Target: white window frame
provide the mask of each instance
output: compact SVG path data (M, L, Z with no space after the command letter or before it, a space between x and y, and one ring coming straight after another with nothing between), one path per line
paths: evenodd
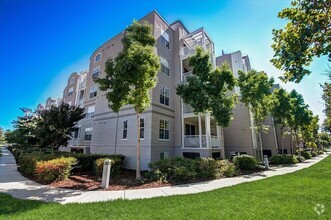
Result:
M93 69L92 78L97 78L100 74L100 66L98 66ZM96 75L98 76L95 76Z
M140 140L145 140L145 118L144 117L140 117L139 128L140 126ZM141 124L141 120L143 120L143 125L144 125L142 128ZM142 130L143 128L143 138L141 137L142 131L141 133Z
M164 141L170 141L170 120L164 118L160 118L159 121L159 140ZM164 128L162 129L164 132L164 138L162 138L160 137L161 131L160 133L161 129L161 121L165 122L164 123ZM165 134L167 133L164 131L168 131L168 136L167 140L165 137L167 136ZM167 125L169 126L166 126Z
M95 109L95 105L89 105L91 106L87 106L87 111L86 118L89 119L94 118Z
M102 53L101 52L97 54L94 59L94 63L99 62L102 58ZM100 54L100 57L97 61L97 59Z
M91 141L92 139L92 137L93 127L87 127L89 128L85 128L84 139L84 141ZM87 140L86 137L88 135L90 136L90 140ZM87 134L88 131L90 133Z
M162 45L168 49L170 49L170 44L169 35L161 26L161 37L160 35L161 40L160 40ZM166 41L167 43L168 44L164 44L163 41Z
M159 102L160 104L165 106L170 107L170 89L168 87L161 85L160 86L160 91ZM161 101L161 96L163 96L164 102L163 104ZM164 104L166 103L165 99L166 100L167 97L168 99L168 105Z
M74 84L75 78L73 76L70 80L70 85Z
M122 126L122 140L127 140L128 132L128 121L126 118L124 121L123 119ZM126 131L125 134L126 134L124 139L124 131ZM125 123L126 121L126 125Z
M67 95L68 97L72 95L73 95L74 89L74 87L70 87L68 90L68 94Z
M160 72L170 78L170 71L169 64L168 60L161 56L160 57L160 63L161 65ZM164 72L162 70L162 66L168 70Z
M90 91L89 96L91 98L93 98L97 96L97 89L98 89L97 85L92 85L94 86L90 87ZM93 93L95 93L95 95L91 97L92 92Z

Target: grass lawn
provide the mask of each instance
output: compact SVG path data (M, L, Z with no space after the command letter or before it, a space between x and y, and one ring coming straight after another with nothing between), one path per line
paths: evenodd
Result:
M34 201L21 200L15 199L8 195L0 193L0 219L76 219L208 219L292 219L331 219L331 155L319 163L309 168L294 173L258 181L198 194L156 198L143 200L125 201L121 200L110 202L104 202L85 204L72 204L64 205ZM315 204L322 204L325 208L325 212L318 216L314 210Z

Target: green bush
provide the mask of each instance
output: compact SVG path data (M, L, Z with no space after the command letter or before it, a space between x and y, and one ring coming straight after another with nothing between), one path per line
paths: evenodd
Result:
M301 156L297 156L298 163L299 162L303 162L307 159L305 157Z
M287 164L294 164L298 163L298 160L296 156L294 155L284 154L280 154L282 155L276 155L271 157L270 160L270 164L276 165Z
M296 155L300 155L306 158L307 159L311 159L312 157L311 153L307 151L301 151L296 153L298 154Z
M18 168L19 172L25 176L31 177L34 176L36 168L36 163L39 161L46 161L58 158L60 156L54 155L47 155L36 153L32 153L30 154L21 154L18 159Z
M218 160L217 162L219 170L220 168L220 173L225 176L227 177L231 177L236 175L237 174L235 165L228 160Z
M234 162L235 167L239 169L239 170L243 170L250 171L255 170L257 167L258 163L255 157L254 157L247 155L241 155L239 156L235 156L233 160Z
M74 168L73 172L89 172L94 173L94 161L100 158L104 158L106 157L111 159L115 163L112 166L112 170L111 175L117 175L120 173L125 156L121 155L112 155L90 154L74 154L62 152L54 154L41 154L38 152L27 154L20 154L18 161L18 165L19 165L18 169L23 175L32 177L35 173L36 163L39 161L46 161L62 157L72 157L77 159L77 164Z
M119 158L113 157L112 159L110 158L99 158L94 161L94 165L93 166L94 170L94 174L97 176L102 176L103 168L104 161L107 159L111 160L111 170L110 175L113 176L119 175L121 168L121 159Z
M75 164L77 164L77 159L76 159L72 157L62 157L58 158L46 161L40 161L36 163L36 168L35 170L36 176L40 182L45 183L51 183L55 181L57 181L64 180L68 178L70 174L70 172Z
M153 163L149 164L151 171L147 175L149 178L163 182L171 182L194 181L201 180L214 179L218 178L224 175L230 176L234 175L235 171L233 164L228 161L215 160L211 158L201 158L193 159L178 157L175 158L160 160Z
M311 151L311 156L313 157L315 157L319 154L315 151Z
M124 155L115 155L95 154L74 154L66 153L66 154L76 158L78 161L77 168L76 166L75 171L84 172L95 172L94 168L94 164L97 159L102 158L108 158L112 160L114 160L115 164L113 165L115 170L118 172L120 171L124 161L125 157Z

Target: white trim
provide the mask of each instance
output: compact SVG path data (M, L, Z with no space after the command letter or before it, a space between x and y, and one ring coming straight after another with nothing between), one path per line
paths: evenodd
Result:
M170 141L170 120L165 118L159 118L159 122L158 135L159 133L158 138L158 140L163 141ZM160 139L160 128L161 130L160 125L161 120L164 120L164 129L163 129L164 131L168 130L169 132L168 139ZM167 121L168 127L168 129L166 129L166 125L165 121ZM164 132L164 136L165 138L165 134Z
M97 54L96 55L94 58L94 63L95 63L99 62L102 58L102 53L100 52ZM100 55L100 59L96 61L96 59L98 56L99 55Z

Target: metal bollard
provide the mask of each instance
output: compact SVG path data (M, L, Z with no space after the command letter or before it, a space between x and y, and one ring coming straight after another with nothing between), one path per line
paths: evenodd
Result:
M266 155L264 155L264 164L266 169L269 169L269 165L268 156Z
M102 178L102 182L101 187L104 188L108 188L109 186L110 173L111 167L111 160L108 159L104 161L103 170Z

